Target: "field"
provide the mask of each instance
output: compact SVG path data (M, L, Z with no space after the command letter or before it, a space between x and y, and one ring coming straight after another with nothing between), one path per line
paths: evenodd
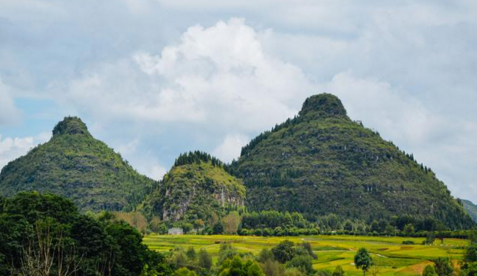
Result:
M456 239L445 239L443 245L438 239L433 246L421 245L423 238L381 237L355 236L322 236L282 237L227 236L223 235L210 236L188 235L181 236L159 235L149 235L144 238L145 243L151 249L163 252L167 252L175 247L193 247L197 250L203 248L212 254L215 262L221 243L231 243L240 252L258 254L262 248L270 248L286 239L299 243L305 241L310 243L318 258L312 263L315 269L332 271L337 265L341 265L348 275L363 275L353 266L353 260L356 250L364 246L369 250L376 265L375 269L378 275L420 275L424 267L433 259L439 257L450 257L457 264L462 257L467 241ZM414 241L416 245L403 245L402 241Z

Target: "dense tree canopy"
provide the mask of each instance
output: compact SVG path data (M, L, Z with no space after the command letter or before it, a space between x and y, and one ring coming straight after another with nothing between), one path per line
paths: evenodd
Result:
M105 275L126 276L136 276L142 273L147 265L147 270L168 275L172 273L171 268L166 264L163 256L148 249L142 242L142 235L135 229L123 222L112 221L105 217L98 219L85 215L80 214L72 202L56 195L48 194L43 195L36 192L23 192L12 198L1 200L0 217L0 275L7 276L18 273L29 275L67 275L71 274L89 276Z

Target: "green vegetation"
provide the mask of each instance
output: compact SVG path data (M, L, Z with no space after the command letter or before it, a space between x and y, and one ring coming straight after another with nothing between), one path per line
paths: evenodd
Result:
M426 276L438 276L438 275L435 270L434 266L430 265L427 265L424 270L423 274L421 275Z
M393 216L405 217L410 216L416 221L423 221L433 219L440 222L449 229L470 229L474 224L457 200L453 198L445 185L436 178L432 170L416 162L413 156L405 153L390 142L384 141L377 132L364 128L362 124L349 119L343 106L338 98L329 94L322 94L308 98L298 116L260 135L243 148L239 160L231 164L229 171L243 180L247 190L246 206L249 211L271 210L302 213L309 221L316 221L323 216L334 214L343 219L360 220L370 224L374 221L384 220L390 222Z
M245 188L240 181L226 172L223 163L209 155L201 152L192 152L179 156L174 166L164 177L157 189L153 191L142 206L142 210L151 218L155 216L166 222L168 226L174 225L184 227L190 230L223 233L221 232L236 233L240 220L236 212L242 212L244 208ZM216 228L212 229L215 224Z
M88 131L86 125L77 117L66 117L63 121L59 122L53 130L53 136L50 141L33 149L26 155L11 162L2 169L0 176L0 195L10 197L21 191L30 191L34 190L43 193L53 193L71 199L81 211L90 210L94 211L107 210L133 210L156 185L154 181L137 173L133 168L116 153L104 143L93 138Z
M375 264L366 275L372 275L378 271L378 275L390 276L395 275L402 276L421 275L426 266L432 264L432 261L438 258L450 258L456 266L463 260L469 241L462 239L445 239L445 244L423 245L424 238L361 236L326 235L286 237L268 237L225 235L204 236L200 235L187 235L181 236L155 235L144 236L144 242L151 249L166 253L178 247L185 248L194 247L196 251L205 250L210 254L214 264L218 263L222 255L232 257L238 254L244 258L248 258L252 255L261 265L267 276L282 276L286 269L288 274L295 272L301 275L300 271L277 262L271 250L283 241L287 240L294 243L294 250L302 250L300 245L304 243L310 244L312 251L317 257L311 259L313 269L321 275L330 275L335 271L337 266L341 266L345 273L350 276L358 276L364 274L354 266L354 257L359 248L366 248L370 254ZM415 245L403 245L402 242L408 240L413 241ZM228 248L225 252L224 247Z
M368 251L364 248L360 248L354 258L354 262L357 269L361 269L363 271L363 275L365 275L367 271L371 270L370 269L374 264L373 260L370 255Z
M470 244L467 248L464 255L462 268L461 269L461 275L464 276L476 276L477 274L477 231L472 234L470 240Z
M468 213L474 221L475 222L477 222L477 205L476 205L470 201L462 199L459 200L462 202L464 208Z
M8 276L13 275L33 276L40 275L47 276L54 275L61 276L72 275L95 276L104 275L127 276L136 276L142 273L169 275L173 272L161 254L150 250L142 243L142 235L135 229L125 223L112 220L107 214L97 219L90 216L80 214L72 202L63 198L50 194L41 195L35 192L23 192L12 198L0 200L0 275Z

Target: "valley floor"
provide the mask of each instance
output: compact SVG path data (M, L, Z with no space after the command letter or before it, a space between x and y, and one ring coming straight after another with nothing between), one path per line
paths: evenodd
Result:
M148 247L156 251L166 252L176 247L193 247L197 250L203 248L207 250L216 259L221 243L231 243L240 252L249 252L256 255L264 248L270 248L282 241L287 239L296 243L305 241L310 243L319 259L313 261L313 267L318 270L334 270L336 266L341 265L348 275L362 275L362 273L354 267L353 258L359 248L364 247L369 250L376 265L368 275L389 275L420 275L425 266L433 259L440 257L449 257L457 264L462 257L467 241L458 239L445 239L443 245L439 239L431 246L421 244L425 238L381 237L357 236L326 236L270 237L241 236L221 235L206 236L194 235L173 236L169 235L153 235L145 236L144 241ZM416 245L403 245L402 241L413 241Z

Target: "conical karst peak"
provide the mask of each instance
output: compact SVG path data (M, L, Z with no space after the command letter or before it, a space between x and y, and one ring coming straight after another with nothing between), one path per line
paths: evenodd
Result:
M72 117L68 116L70 117L66 117L55 126L53 130L53 136L63 135L67 134L68 135L76 135L80 134L85 135L90 135L88 131L87 127L80 118L76 117Z
M346 117L347 115L346 110L343 105L340 99L332 94L326 93L316 95L312 96L306 99L299 114L301 116L309 115L312 114L317 117Z

